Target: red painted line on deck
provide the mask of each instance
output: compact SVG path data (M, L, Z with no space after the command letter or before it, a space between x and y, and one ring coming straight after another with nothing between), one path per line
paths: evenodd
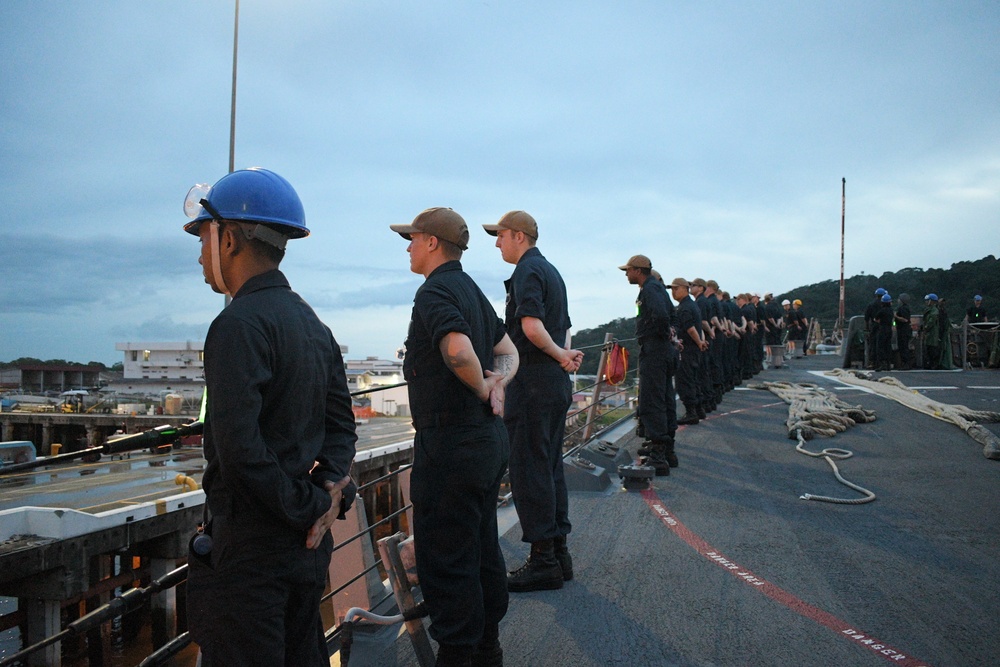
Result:
M641 492L644 499L664 525L700 554L721 567L737 578L773 600L782 604L793 611L824 626L857 645L872 651L892 663L909 667L927 667L928 663L907 655L895 648L848 624L829 613L809 604L781 588L755 575L748 569L729 559L699 536L692 532L671 513L667 509L654 491L650 489Z

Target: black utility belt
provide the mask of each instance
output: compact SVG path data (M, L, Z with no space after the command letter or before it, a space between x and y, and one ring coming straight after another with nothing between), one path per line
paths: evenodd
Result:
M413 427L418 430L427 428L457 426L471 426L483 424L491 421L494 417L491 406L487 404L482 404L460 412L439 412L427 415L414 416L412 420Z

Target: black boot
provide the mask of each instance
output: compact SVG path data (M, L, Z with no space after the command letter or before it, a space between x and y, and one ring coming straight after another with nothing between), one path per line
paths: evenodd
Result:
M649 455L650 451L651 441L646 440L637 450L637 457L645 457Z
M714 408L713 404L709 404L706 406L700 405L696 408L698 419L706 419L707 415L707 412L711 412Z
M665 458L669 465L669 467L674 468L678 467L678 459L675 453L674 442L671 440L665 447Z
M669 476L670 472L670 466L667 457L667 445L659 442L652 443L650 455L646 461L646 465L654 467L656 476Z
M563 585L563 573L554 552L553 540L543 540L532 543L530 556L524 565L518 569L509 573L507 581L509 592L523 592L560 589Z
M562 571L563 581L569 581L573 579L573 565L572 558L568 550L566 536L561 536L553 539L553 545L554 553Z
M680 425L693 425L699 422L698 412L697 407L685 405L685 414L676 421Z

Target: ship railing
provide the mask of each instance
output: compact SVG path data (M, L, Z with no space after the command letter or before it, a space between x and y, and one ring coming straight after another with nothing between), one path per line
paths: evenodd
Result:
M387 536L412 526L412 505L409 501L409 478L413 463L407 462L359 485L357 498L345 521L336 521L332 529L335 543L330 568L330 589L321 599L325 619L332 617L336 622L324 633L331 655L339 650L346 612L353 607L376 611L390 611L396 604L376 544L380 536ZM619 342L608 333L604 343L584 348L601 350L597 379L593 384L577 389L577 393L591 391L591 397L587 404L568 411L564 457L570 457L590 440L630 417L629 382L622 382L611 391L603 373L612 343ZM145 587L131 589L44 640L0 660L0 667L18 664L33 654L69 637L87 632L102 624L137 609L154 594L170 590L186 580L187 564L181 566ZM189 632L184 632L161 646L140 663L142 667L166 664L192 642ZM352 397L386 390L405 385L401 383L352 392ZM395 453L412 449L412 442L388 447ZM358 453L368 458L381 457L380 450L369 450ZM498 500L498 507L510 501L510 492L502 493ZM368 508L373 509L370 522Z

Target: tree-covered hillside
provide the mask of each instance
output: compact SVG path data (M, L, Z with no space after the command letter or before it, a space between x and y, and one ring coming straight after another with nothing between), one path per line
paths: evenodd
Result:
M902 292L911 295L911 307L915 314L922 311L924 294L933 293L948 299L950 318L956 322L963 317L975 294L983 295L985 309L992 319L1000 318L1000 260L990 255L980 260L953 264L949 269L928 269L908 268L878 276L862 274L845 279L845 314L847 318L861 314L873 298L875 289L883 287L896 299ZM577 349L587 347L580 374L596 374L600 353L599 347L603 342L606 333L610 333L630 350L631 359L630 366L634 368L638 358L638 347L634 339L635 319L631 317L615 319L606 324L577 332L573 338L573 346ZM829 330L834 325L838 315L839 299L839 280L830 280L797 288L775 296L779 300L802 299L804 312L810 317L818 317L823 327Z
M887 272L880 276L858 275L845 280L845 313L847 318L861 314L874 297L874 291L880 287L885 288L895 300L902 292L911 295L910 306L915 313L920 312L925 294L934 293L948 300L948 308L953 320L960 320L976 294L982 295L987 313L993 318L1000 314L1000 260L990 255L980 260L955 263L948 269L928 269L908 268L895 272ZM803 308L809 317L819 317L824 326L830 327L837 319L839 299L839 280L831 280L820 283L804 286L776 296L780 300L797 298L803 300Z

